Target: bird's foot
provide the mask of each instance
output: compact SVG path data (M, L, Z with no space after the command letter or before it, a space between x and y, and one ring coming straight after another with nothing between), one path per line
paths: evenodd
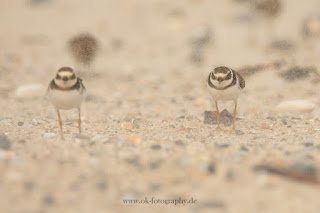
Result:
M218 127L214 130L217 132L225 132L227 131L223 129L219 126L216 126Z

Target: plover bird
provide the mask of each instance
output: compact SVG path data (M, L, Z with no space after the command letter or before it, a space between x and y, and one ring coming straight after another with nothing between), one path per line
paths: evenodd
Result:
M87 34L81 34L74 37L69 40L68 45L70 51L75 60L79 63L85 66L86 66L86 68L90 67L91 64L95 58L97 54L98 48L98 42L94 36L90 34L86 33Z
M217 116L217 123L218 125L217 130L221 130L220 123L220 114L218 106L218 100L225 101L234 101L235 106L233 116L233 126L232 131L236 130L235 129L236 112L237 104L237 99L241 92L245 87L245 81L241 75L232 69L227 67L222 66L220 67L216 67L209 75L207 81L207 88L215 103Z
M78 121L79 135L81 132L81 105L85 97L85 93L86 89L82 82L82 79L76 76L72 68L68 67L61 67L58 71L54 79L50 83L47 92L47 94L57 113L59 121L60 131L62 139L64 139L62 127L62 122L60 114L60 110L69 110L74 108L78 108Z

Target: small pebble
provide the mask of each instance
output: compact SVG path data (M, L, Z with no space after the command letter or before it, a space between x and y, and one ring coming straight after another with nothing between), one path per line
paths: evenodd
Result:
M25 144L27 142L24 140L19 140L18 143L21 144Z
M220 148L226 148L230 146L229 144L223 144L215 143L215 147Z
M235 133L237 135L244 135L245 133L244 132L240 130L236 130Z
M55 203L55 198L50 194L48 194L44 196L42 200L44 204L49 205L51 205Z
M234 175L235 177L234 172L232 169L228 169L225 175L226 180L229 181L233 181L234 179Z
M160 150L161 149L161 145L155 144L151 146L151 149L156 150Z
M151 162L149 165L150 168L152 169L156 169L161 165L161 161L153 161L155 162Z
M143 139L144 138L140 135L130 135L129 138L130 141L137 142L141 142Z
M261 126L262 129L270 129L270 128L269 124L265 123L262 123Z
M269 117L271 116L267 117L268 120L275 121L278 119L274 117Z
M46 122L40 119L37 119L33 118L32 121L34 124L45 124Z
M311 142L307 142L302 144L307 147L313 146L313 143Z
M247 147L245 146L241 146L240 150L243 151L248 152L249 151Z
M24 122L18 122L18 126L23 126L24 124Z
M207 168L209 173L211 174L215 174L216 170L215 164L212 162L208 164L208 168Z
M98 182L97 181L96 186L99 191L105 191L107 188L107 184L105 182L101 181L102 182Z
M78 135L74 137L74 140L77 142L85 141L89 142L90 141L90 137L89 137L85 135Z
M131 130L135 128L135 125L131 122L124 122L120 124L119 127L123 130Z
M185 146L185 145L182 140L178 140L174 142L176 143L175 144L179 146Z

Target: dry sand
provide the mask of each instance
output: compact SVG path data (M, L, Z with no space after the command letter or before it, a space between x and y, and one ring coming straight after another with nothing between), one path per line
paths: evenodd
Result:
M0 151L0 213L84 212L96 213L121 212L320 212L320 186L318 181L320 173L320 105L319 85L311 83L310 78L289 83L279 76L279 72L294 64L301 66L319 66L319 41L303 42L300 30L304 17L317 11L319 4L316 0L285 0L283 13L274 21L272 36L278 39L286 39L294 42L294 50L289 58L284 52L276 52L266 48L265 44L271 40L263 21L252 24L246 5L230 1L197 0L175 1L168 0L94 1L77 0L71 1L56 0L46 1L2 1L0 3L0 134L6 134L9 140L9 146L4 145L5 138L0 139L3 147ZM100 41L100 53L91 70L82 77L89 93L83 108L83 136L77 136L77 111L62 112L66 141L60 141L57 118L52 106L44 96L46 88L58 68L65 65L78 68L67 51L66 41L80 32L92 32ZM248 65L265 64L277 59L287 59L288 64L280 69L272 67L246 78L246 87L238 102L237 134L216 133L214 125L204 124L203 112L214 108L203 84L207 73L216 65L226 65L235 69ZM280 113L275 111L275 107L284 100L303 99L314 103L317 107L310 113ZM183 205L145 204L123 204L123 199L145 199L145 197L162 199L193 198L197 200L196 204ZM43 96L32 98L17 98L16 89L27 84L42 84ZM210 39L201 50L196 49L190 40L203 25L211 30ZM203 62L198 64L189 60L193 50L203 52ZM250 32L256 41L247 42Z

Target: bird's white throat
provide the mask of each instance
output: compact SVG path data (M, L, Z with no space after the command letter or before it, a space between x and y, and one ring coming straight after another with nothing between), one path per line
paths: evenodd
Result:
M233 78L231 78L228 80L224 80L220 82L217 80L210 78L210 80L215 87L219 88L223 88L231 84L233 80Z
M58 79L54 79L55 84L59 87L61 88L65 88L64 89L73 87L77 82L77 79L71 79L65 82L65 81Z

